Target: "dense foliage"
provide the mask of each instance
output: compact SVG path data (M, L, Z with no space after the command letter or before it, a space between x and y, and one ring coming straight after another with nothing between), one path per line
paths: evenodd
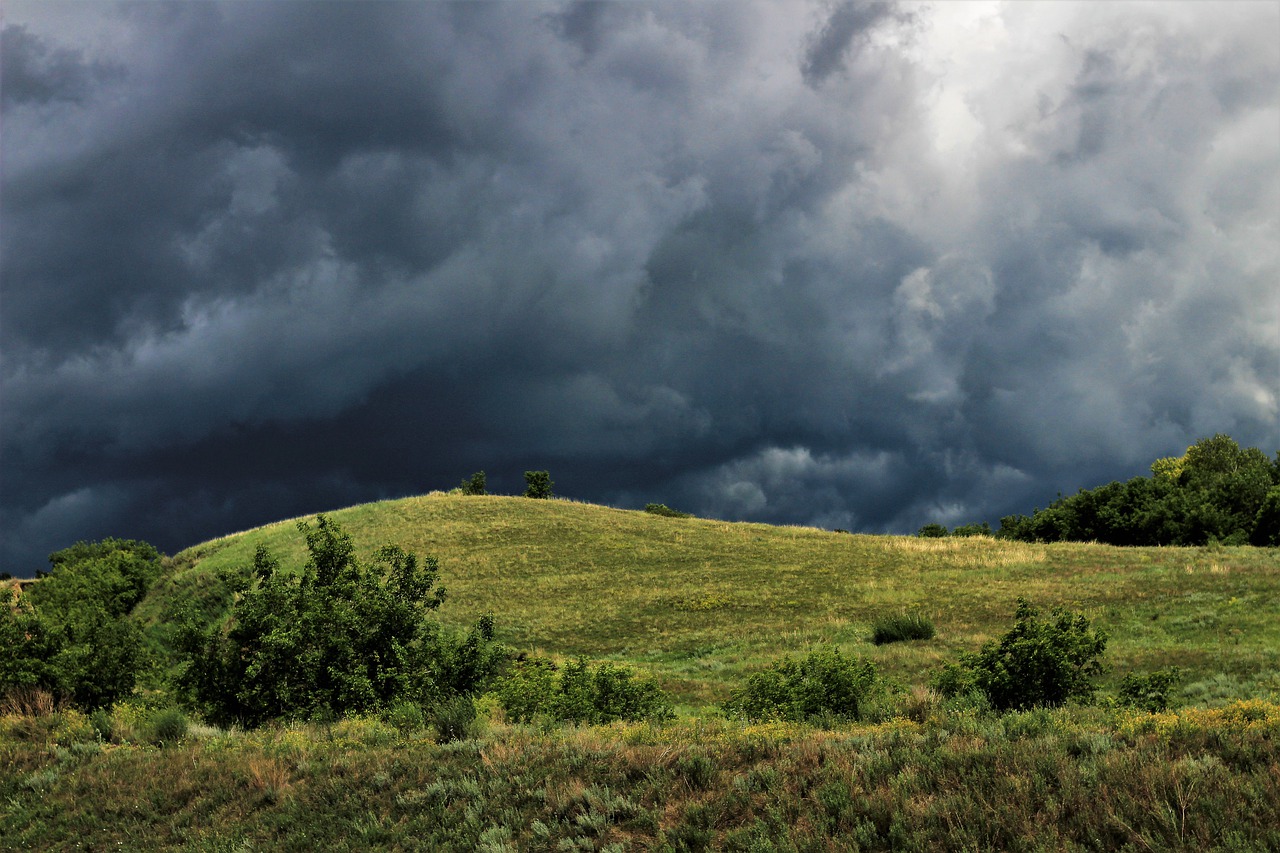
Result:
M486 618L464 639L450 637L427 615L444 601L444 590L436 586L439 568L432 557L420 564L415 556L396 546L384 546L368 566L356 557L350 536L322 514L313 526L299 522L310 556L300 574L285 572L263 546L255 553L252 584L241 587L228 625L202 629L193 624L184 630L178 642L186 661L177 683L212 722L256 725L277 717L334 718L350 713L378 711L404 699L429 704L477 690L495 667L500 656L492 645L492 621Z
M109 539L92 543L81 542L50 556L51 570L12 603L0 608L0 695L22 687L47 691L57 702L68 702L84 709L101 708L132 692L144 660L142 632L126 617L161 571L160 554L148 544L132 540Z
M724 709L728 715L754 721L779 719L793 721L859 720L863 715L867 699L881 688L874 663L845 656L832 646L820 646L810 650L804 658L796 659L786 656L767 669L750 675L745 684L733 692Z
M671 508L664 504L660 503L647 503L644 508L645 513L666 517L675 518L691 518L692 514Z
M523 496L528 498L545 499L553 496L552 488L554 484L551 479L548 471L531 471L524 472L526 487Z
M1258 448L1240 448L1230 437L1220 434L1196 442L1182 457L1159 459L1151 467L1153 476L1112 483L1057 500L1044 509L1037 509L1031 516L1017 515L1002 518L999 537L1027 541L1093 541L1117 545L1202 545L1212 542L1234 545L1280 546L1280 452L1272 460Z
M463 480L459 487L463 495L480 496L487 494L487 479L486 474L483 470L474 473L468 478Z
M960 663L947 666L935 680L934 685L941 693L952 695L974 689L985 695L992 707L998 710L1023 710L1035 707L1057 707L1072 699L1088 701L1094 694L1094 678L1103 672L1101 657L1106 648L1107 636L1101 629L1091 630L1087 617L1056 607L1047 618L1028 602L1019 598L1015 614L1015 626L998 640L985 644L979 652L962 656Z
M517 722L526 722L539 718L566 722L596 724L625 720L666 720L674 716L670 701L655 682L637 674L628 668L608 663L593 667L580 657L560 667L545 658L530 658L518 661L498 685L497 696L508 718Z

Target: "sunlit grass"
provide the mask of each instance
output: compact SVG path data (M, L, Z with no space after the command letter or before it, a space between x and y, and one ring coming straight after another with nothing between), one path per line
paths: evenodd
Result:
M489 611L496 616L500 638L518 649L630 661L649 668L690 709L721 701L744 674L822 641L875 660L887 675L905 685L922 684L939 662L1000 635L1010 626L1016 598L1081 610L1110 634L1111 683L1130 670L1180 665L1191 685L1226 673L1240 691L1205 690L1217 702L1280 690L1280 556L1275 548L1121 548L1092 544L1036 545L982 537L934 539L840 534L809 528L670 518L569 501L435 493L330 512L353 537L360 554L390 542L438 559L449 598L439 617L461 626ZM226 606L221 572L243 571L260 542L289 564L300 565L305 555L295 519L212 541L183 552L140 611L154 622L182 602L207 600L214 609ZM869 642L875 621L901 612L921 612L937 626L934 639L876 647Z

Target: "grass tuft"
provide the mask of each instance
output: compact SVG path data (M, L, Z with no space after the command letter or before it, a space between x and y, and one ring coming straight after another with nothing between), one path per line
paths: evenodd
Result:
M932 639L936 634L936 628L931 618L925 614L917 611L895 614L877 619L872 627L871 642L877 646L902 641Z

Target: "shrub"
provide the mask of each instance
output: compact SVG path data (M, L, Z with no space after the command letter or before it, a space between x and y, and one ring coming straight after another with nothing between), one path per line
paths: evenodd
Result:
M150 722L150 740L157 745L169 745L178 743L187 736L189 725L187 718L179 709L164 709L155 713Z
M1122 681L1119 690L1119 698L1122 705L1150 712L1162 712L1168 710L1170 703L1170 693L1182 678L1181 670L1176 666L1166 670L1157 670L1147 674L1135 673L1128 673Z
M69 702L86 710L107 706L132 692L143 663L141 630L126 618L159 571L159 556L153 547L137 541L108 539L100 543L81 543L49 556L53 569L21 595L15 604L0 607L0 647L7 651L0 659L0 694L20 687L37 687L51 693L58 702Z
M486 475L484 471L479 471L471 475L470 479L464 479L460 485L459 489L463 495L476 496L487 495L486 486L487 488Z
M517 722L528 722L540 716L566 722L597 724L623 720L666 720L675 717L670 700L655 682L628 669L607 662L593 668L580 656L560 669L545 659L535 658L519 661L497 687L498 698L508 718Z
M881 618L873 624L871 641L876 645L908 640L932 639L936 634L935 626L928 615L918 612L899 614Z
M477 712L474 702L470 696L458 695L440 701L431 709L430 720L437 733L438 739L442 744L469 738L474 734Z
M810 650L804 659L785 657L768 669L751 675L744 686L733 692L724 709L727 714L753 721L775 719L798 721L831 719L838 720L860 720L868 709L868 699L882 688L873 662L843 657L835 647L821 646Z
M673 509L661 503L649 503L645 505L644 510L647 513L665 517L678 518L687 518L692 517L691 514Z
M943 525L935 523L930 523L921 527L917 532L917 536L923 538L940 538L948 536L948 529Z
M972 685L982 692L996 710L1020 710L1036 707L1057 707L1071 699L1090 700L1095 690L1093 678L1104 670L1100 659L1105 650L1107 637L1101 629L1091 631L1088 618L1056 607L1048 618L1042 618L1038 609L1020 597L1017 604L1014 627L999 640L984 645L980 652L963 656L959 666L970 674ZM934 683L935 688L951 696L960 691L970 680L954 670Z
M951 536L960 537L987 536L992 536L992 531L988 522L982 522L958 526L951 531Z
M426 722L426 718L420 705L413 701L402 700L394 704L386 713L385 720L403 734L422 729Z
M525 498L546 499L553 496L552 490L553 484L548 471L526 471L524 475L526 481Z
M331 719L351 713L378 712L403 699L427 703L477 689L493 663L490 619L461 641L444 632L427 615L442 604L444 592L435 586L439 567L432 557L420 565L416 557L395 546L384 546L368 566L356 558L350 536L321 514L314 528L300 521L310 557L300 574L283 572L265 548L258 548L253 565L254 586L241 588L228 628L195 629L190 621L177 638L186 663L176 682L215 725L238 723L254 726L277 717Z

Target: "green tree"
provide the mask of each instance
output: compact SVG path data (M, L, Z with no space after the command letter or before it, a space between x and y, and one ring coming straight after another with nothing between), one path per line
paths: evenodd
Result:
M1280 486L1275 486L1268 491L1256 515L1253 529L1251 535L1251 543L1260 546L1280 546Z
M478 471L469 478L463 480L460 486L462 494L472 496L481 496L487 494L487 488L486 475L484 471Z
M299 522L310 556L300 573L282 570L277 560L260 546L253 560L252 580L241 588L228 625L203 630L190 623L178 636L185 663L177 683L213 722L257 725L277 717L322 718L382 710L403 699L429 705L463 691L476 690L495 657L467 651L467 642L454 643L428 615L443 603L445 590L437 586L438 565L432 557L420 563L417 557L392 544L381 548L370 565L358 560L350 537L326 516L318 515L314 526ZM492 639L491 622L473 641L478 646Z
M144 660L142 632L127 616L161 571L161 556L151 545L133 540L108 539L92 543L81 542L50 555L51 570L22 594L13 607L0 607L0 647L7 651L0 659L0 693L15 687L35 687L49 691L55 698L89 710L109 705L132 692Z
M526 471L524 475L526 483L524 497L539 499L544 499L552 497L552 490L553 484L548 471Z

